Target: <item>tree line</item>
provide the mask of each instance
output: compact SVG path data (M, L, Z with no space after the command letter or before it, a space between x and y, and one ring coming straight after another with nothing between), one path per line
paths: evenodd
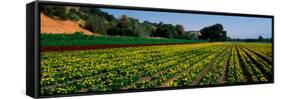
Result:
M272 42L272 38L265 38L261 36L257 37L259 38L252 38L238 39L233 39L235 38L231 39L228 39L228 41L232 41L243 42Z
M137 19L126 15L123 15L116 19L112 14L105 12L98 8L80 7L68 7L62 6L46 5L42 5L41 10L44 14L50 17L62 20L70 20L78 22L84 21L84 23L81 23L80 26L94 33L116 36L122 36L145 37L161 37L165 38L184 39L196 39L214 41L226 41L228 37L227 38L227 33L224 29L222 24L213 24L215 25L205 27L197 32L201 34L193 34L187 31L186 30L183 25L179 24L173 25L175 24L167 24L162 22L154 23L149 21L145 21L141 22Z

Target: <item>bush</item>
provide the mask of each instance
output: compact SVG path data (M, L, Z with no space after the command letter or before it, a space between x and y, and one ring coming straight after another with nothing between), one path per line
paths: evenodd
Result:
M121 30L119 28L115 27L108 29L107 32L108 35L120 35L121 34Z
M62 20L66 20L67 19L66 12L66 8L64 6L60 6L48 5L43 5L41 9L41 11L47 15L48 16L53 18L57 18L56 17Z
M81 18L79 16L74 13L69 13L65 16L67 16L67 18L74 21L77 21Z
M123 32L122 34L126 36L136 36L133 32L133 30L128 28L124 28L126 29L123 29L122 33Z

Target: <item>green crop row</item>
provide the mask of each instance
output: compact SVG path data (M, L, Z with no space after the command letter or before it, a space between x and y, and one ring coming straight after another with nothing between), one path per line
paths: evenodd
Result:
M192 81L196 79L197 75L202 71L202 69L208 65L215 60L216 57L221 55L220 53L224 51L226 49L220 49L219 51L215 51L215 52L209 55L205 58L203 60L199 58L201 60L195 64L187 70L181 75L175 80L169 82L168 85L168 86L172 87L181 86L186 86L190 85Z
M227 78L228 83L240 83L245 82L245 79L243 73L242 66L240 65L237 49L236 51L235 45L232 49L231 55L229 63Z
M199 84L202 85L218 84L221 76L222 76L223 72L225 72L224 70L225 64L228 60L226 59L228 59L227 55L228 55L231 49L232 48L228 48L223 52L222 52L220 56L216 58L215 62L213 62L212 67L210 69Z
M261 72L254 64L246 54L246 52L244 52L242 48L238 48L239 54L241 57L241 62L246 70L246 72L249 74L246 76L249 76L249 80L251 80L248 82L256 82L263 81L267 81L267 80L263 75Z
M244 43L228 43L218 42L216 43L200 43L176 45L154 46L135 47L97 50L71 51L41 52L41 72L40 89L42 95L61 94L88 92L108 91L117 90L152 88L167 87L177 87L195 85L207 85L218 84L222 80L227 83L265 82L270 80L270 76L266 76L263 74L272 74L272 66L260 55L262 50L256 51L251 47L247 49ZM225 80L220 78L225 75ZM248 44L251 46L257 46L259 45L254 45Z
M208 42L205 40L192 40L176 39L158 38L143 38L133 37L119 36L121 37L115 36L102 36L86 35L79 33L75 33L73 34L40 34L40 42L41 46L82 46L97 45L101 45L108 44L106 45L117 44L159 44L180 43L191 43L204 42Z
M272 51L271 47L272 49L272 44L268 43L241 43L241 45L246 46L246 47L255 51L258 53L260 53L270 57L272 56Z

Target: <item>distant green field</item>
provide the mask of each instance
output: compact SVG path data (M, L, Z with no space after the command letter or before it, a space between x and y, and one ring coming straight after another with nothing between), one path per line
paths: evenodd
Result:
M204 40L188 40L178 39L152 38L143 38L133 37L129 37L121 36L123 37L111 36L92 36L84 35L80 33L76 33L74 34L41 34L40 37L41 41L40 39L41 46L82 46L93 45L112 44L158 44L177 43L188 43L203 42L207 42Z

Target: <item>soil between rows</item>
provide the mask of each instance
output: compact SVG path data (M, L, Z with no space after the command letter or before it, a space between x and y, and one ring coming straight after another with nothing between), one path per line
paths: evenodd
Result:
M136 47L149 46L153 46L168 45L172 45L187 44L196 44L194 43L166 43L164 44L113 44L101 45L97 45L81 46L41 46L40 49L41 52L58 51L65 51L80 50L93 50L102 49L117 48L132 47Z

